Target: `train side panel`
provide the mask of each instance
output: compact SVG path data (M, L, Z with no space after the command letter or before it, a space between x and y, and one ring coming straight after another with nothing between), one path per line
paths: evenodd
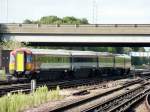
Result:
M131 57L129 56L125 56L125 74L129 74L131 66L132 66L131 63Z
M73 76L76 78L81 78L90 77L94 77L96 73L95 74L97 67L97 56L96 54L92 52L81 51L79 52L72 52L72 66Z
M71 68L70 60L70 56L53 55L47 54L33 54L34 60L34 69L37 74L36 74L40 79L43 78L50 80L53 80L58 79L62 77L70 77L66 75L69 75L69 72Z
M125 57L121 55L116 55L115 58L115 74L118 75L123 75L125 71Z
M99 55L98 57L98 61L99 69L101 70L101 74L104 75L108 76L106 75L112 75L112 74L114 67L114 56L112 55L113 56L109 55Z

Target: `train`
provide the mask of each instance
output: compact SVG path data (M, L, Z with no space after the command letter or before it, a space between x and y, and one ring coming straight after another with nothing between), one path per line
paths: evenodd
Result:
M113 75L118 76L128 75L130 71L131 65L131 57L125 54L114 54L106 52L83 51L72 50L54 49L40 49L24 48L20 48L11 51L10 54L9 69L9 73L14 76L19 78L20 77L25 77L30 79L35 78L39 80L55 80L60 79L79 78L96 77L115 76Z

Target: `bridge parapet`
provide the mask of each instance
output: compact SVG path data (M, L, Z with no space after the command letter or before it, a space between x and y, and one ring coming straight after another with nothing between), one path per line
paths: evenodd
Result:
M80 35L93 34L91 35L100 34L108 34L106 35L113 34L119 35L121 34L125 35L132 34L130 35L139 34L137 35L144 34L150 34L150 24L100 24L78 25L57 25L59 24L53 25L35 24L0 24L0 33L4 33L17 34L71 34L76 35L76 34Z

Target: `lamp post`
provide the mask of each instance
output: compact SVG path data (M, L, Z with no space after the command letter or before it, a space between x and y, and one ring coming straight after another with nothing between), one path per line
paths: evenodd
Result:
M98 7L97 0L93 0L92 3L93 1L92 5L93 4L92 8L93 7L92 17L93 21L93 24L97 24L98 14L97 16L98 12Z

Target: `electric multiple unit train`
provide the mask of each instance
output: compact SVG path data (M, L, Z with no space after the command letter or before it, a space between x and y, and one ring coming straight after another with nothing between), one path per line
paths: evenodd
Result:
M67 78L84 78L89 77L118 75L126 75L129 73L131 66L131 57L127 55L123 54L114 54L106 52L102 52L84 51L64 50L58 50L40 49L36 49L20 48L10 52L10 56L9 69L10 74L16 77L20 77L35 78L40 79L53 80Z

